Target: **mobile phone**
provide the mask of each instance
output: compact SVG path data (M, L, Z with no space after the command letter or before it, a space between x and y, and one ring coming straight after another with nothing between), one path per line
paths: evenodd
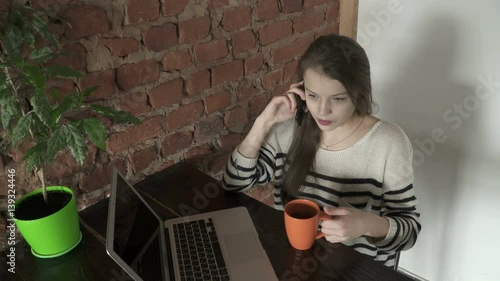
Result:
M295 96L297 104L297 111L295 116L295 120L296 120L299 126L303 125L302 124L305 112L304 110L305 102L306 101L302 100L300 96L296 95ZM304 91L305 90L304 85L300 85L299 88Z

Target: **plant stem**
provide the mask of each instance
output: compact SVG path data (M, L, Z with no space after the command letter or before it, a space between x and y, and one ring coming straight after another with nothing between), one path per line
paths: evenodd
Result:
M40 168L37 172L37 174L42 184L42 192L45 203L48 207L49 203L48 198L48 193L46 189L45 183L44 176L43 168Z
M47 206L48 206L48 194L45 186L45 182L44 177L43 168L40 168L36 173L38 176L42 184L42 192L44 200ZM14 93L15 98L18 99L18 88L16 88L14 84L8 69L7 67L3 67L3 69L2 69L6 76L6 81L11 87ZM29 132L34 142L35 141L36 141L35 137L30 127ZM0 41L0 46L4 51L5 55L8 55L2 43ZM20 109L23 116L27 115L26 114L21 105ZM3 56L0 56L0 63L4 63L4 61Z

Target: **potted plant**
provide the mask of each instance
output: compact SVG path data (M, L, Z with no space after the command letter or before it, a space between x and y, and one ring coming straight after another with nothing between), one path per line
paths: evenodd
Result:
M23 162L28 172L36 173L43 187L25 195L16 202L14 210L9 210L19 230L31 248L34 255L40 257L53 257L61 255L69 251L77 245L81 239L75 196L70 188L61 186L45 187L44 167L55 161L59 152L68 149L77 162L82 165L86 155L87 148L86 139L100 149L106 150L106 132L103 123L94 116L100 115L118 122L140 122L128 112L117 111L113 108L89 103L85 100L96 88L80 90L75 85L75 91L63 97L59 97L57 90L49 85L49 79L78 79L82 74L67 66L49 64L51 59L61 55L61 49L54 33L49 31L47 21L63 23L61 20L42 11L34 9L27 4L11 5L9 11L0 14L0 126L3 130L2 149L24 151Z

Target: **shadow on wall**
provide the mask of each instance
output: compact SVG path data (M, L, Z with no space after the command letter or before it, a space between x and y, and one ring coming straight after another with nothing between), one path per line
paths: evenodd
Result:
M417 44L406 50L407 54L402 55L403 59L396 67L399 71L389 82L382 85L380 91L384 96L384 104L382 110L384 117L395 122L405 130L412 143L414 151L415 183L423 225L421 236L429 237L430 241L418 248L419 253L433 255L435 259L421 259L419 263L435 276L439 276L444 272L450 272L445 267L452 249L460 246L449 242L451 237L458 235L450 225L458 223L457 210L460 193L458 180L459 164L465 152L465 147L470 140L469 129L478 125L479 114L474 113L485 99L475 93L476 86L453 78L455 63L458 59L456 47L461 40L458 36L458 28L453 18L431 18L421 25L420 30L414 34ZM460 237L456 237L453 241L460 241ZM453 257L456 262L461 257Z

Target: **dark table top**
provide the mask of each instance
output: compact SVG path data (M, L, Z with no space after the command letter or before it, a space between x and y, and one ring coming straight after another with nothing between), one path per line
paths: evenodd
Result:
M233 194L224 192L219 181L216 180L185 163L179 163L148 177L134 186L144 194L146 199L160 216L163 219L239 206L244 206L248 209L259 235L260 240L270 259L279 280L311 280L320 281L324 280L361 281L386 280L412 280L405 276L341 244L332 244L323 239L317 240L311 249L304 251L294 250L288 242L284 228L283 213L268 206L242 193ZM35 280L39 281L78 280L100 280L113 281L132 280L106 253L105 242L108 200L104 200L80 212L81 230L83 234L82 242L71 252L61 257L49 259L40 259L31 255L30 248L24 241L16 244L15 274L8 272L6 252L0 254L0 280Z

